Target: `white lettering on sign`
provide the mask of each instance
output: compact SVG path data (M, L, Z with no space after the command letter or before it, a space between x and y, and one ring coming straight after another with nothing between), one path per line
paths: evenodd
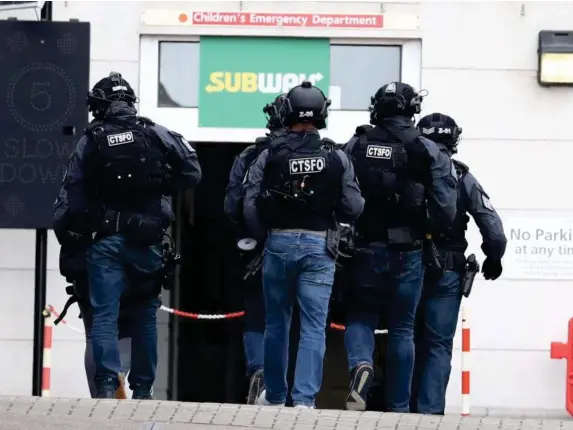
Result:
M315 157L313 158L307 158L293 159L289 160L289 169L291 175L303 174L314 173L321 173L325 166L325 159L322 157Z
M303 27L326 28L383 28L383 14L310 14L288 13L264 13L242 12L203 12L197 11L192 13L190 21L192 25L227 26L279 27ZM180 22L187 22L189 17L185 14L180 14L179 17Z
M385 159L392 159L392 148L390 147L374 145L367 145L366 157L370 158Z
M126 144L135 142L134 141L133 132L123 132L125 133L121 133L107 136L108 144L110 146L114 146Z

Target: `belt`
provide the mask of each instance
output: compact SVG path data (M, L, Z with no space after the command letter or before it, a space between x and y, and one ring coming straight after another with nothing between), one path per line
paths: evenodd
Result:
M315 235L323 237L327 237L327 232L325 231L318 231L303 229L272 229L271 232L278 233L302 233Z

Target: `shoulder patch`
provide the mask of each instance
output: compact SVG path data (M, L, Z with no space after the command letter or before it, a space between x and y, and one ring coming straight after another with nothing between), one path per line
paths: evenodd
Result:
M384 159L388 160L393 158L392 157L393 148L389 146L373 145L368 145L366 149L366 158Z
M494 211L493 205L492 204L488 196L482 190L481 195L482 202L485 208L492 212Z
M176 132L169 130L169 134L177 140L187 149L194 154L195 150L191 144L180 134Z
M308 174L312 174L319 173L323 171L326 165L326 161L324 157L311 157L307 158L289 159L289 172L291 175Z
M130 132L125 132L111 135L107 135L108 146L112 147L113 146L117 146L132 143L134 142L134 139L133 132L129 131Z

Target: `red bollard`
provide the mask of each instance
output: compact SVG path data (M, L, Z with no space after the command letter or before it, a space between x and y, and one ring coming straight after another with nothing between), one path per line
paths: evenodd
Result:
M568 325L568 343L552 342L550 351L551 359L563 359L567 360L566 381L566 409L573 417L573 318L570 318Z

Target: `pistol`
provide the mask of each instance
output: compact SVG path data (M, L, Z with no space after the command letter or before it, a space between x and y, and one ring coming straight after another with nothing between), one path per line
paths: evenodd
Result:
M424 261L426 274L433 279L436 280L440 279L444 273L444 268L440 260L440 255L438 250L435 245L434 241L432 239L432 235L427 233L425 235L423 247L423 259Z
M462 295L467 298L470 295L475 277L480 270L480 266L474 253L467 258L464 269L464 273L462 281Z
M176 253L174 249L170 245L165 243L163 246L163 265L161 271L160 279L162 280L162 287L166 290L171 290L175 282L175 270L181 259L180 254Z
M246 267L246 272L243 278L243 280L245 280L259 272L263 265L264 256L264 252L260 252L256 253L256 254Z

